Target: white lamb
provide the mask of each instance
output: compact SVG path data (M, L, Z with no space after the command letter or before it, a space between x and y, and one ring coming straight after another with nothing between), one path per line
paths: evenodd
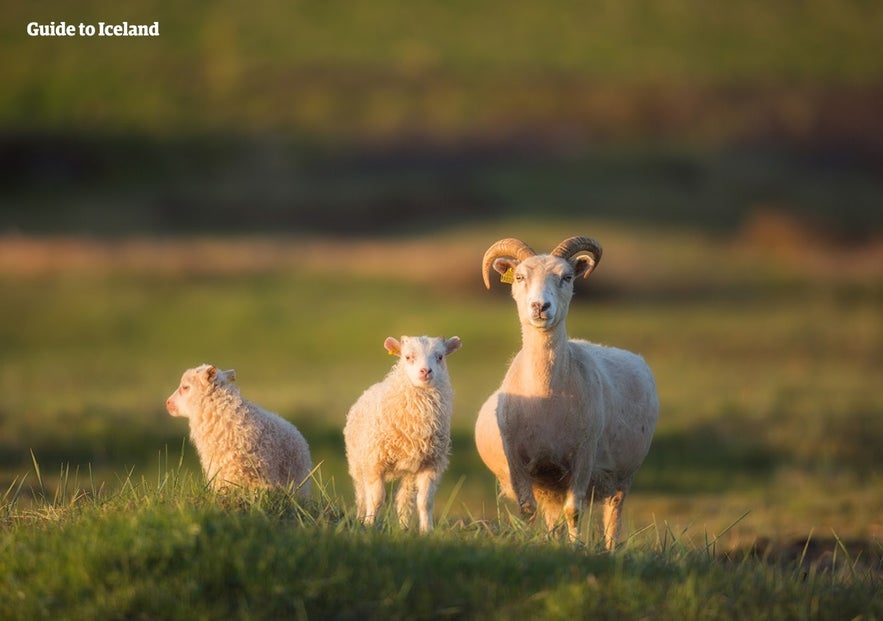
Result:
M184 372L179 387L165 402L170 415L189 418L191 439L198 452L204 474L213 490L231 487L278 487L295 486L298 495L306 499L310 492L309 476L312 466L309 448L305 439L294 425L244 399L235 383L235 370L221 371L214 366L205 364Z
M615 546L621 521L622 504L637 471L648 452L658 416L659 404L653 375L641 356L623 350L567 338L565 320L573 293L573 278L590 274L601 258L601 246L592 238L574 237L565 240L549 254L537 254L521 240L510 238L497 241L485 253L482 269L486 287L490 289L489 272L491 267L511 283L522 329L523 348L513 359L500 387L482 406L475 426L476 442L481 459L496 476L505 495L517 501L524 517L533 517L539 504L549 528L554 529L563 513L571 540L578 538L578 520L588 498L603 502L603 532L608 550Z
M403 336L400 341L390 337L385 340L384 346L390 354L401 357L383 381L368 388L350 409L344 431L347 459L354 484L358 517L368 524L372 524L385 499L385 482L401 479L396 496L396 509L400 524L405 528L409 525L416 494L420 533L432 530L432 510L435 491L441 477L448 464L453 395L445 358L462 346L459 337L439 338Z

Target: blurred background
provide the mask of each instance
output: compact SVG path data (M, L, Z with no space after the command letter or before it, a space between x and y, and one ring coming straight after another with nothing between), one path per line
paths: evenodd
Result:
M0 39L0 461L3 487L33 479L32 450L44 472L69 469L113 487L130 467L148 471L170 454L197 468L183 421L169 419L162 406L184 369L206 361L237 369L243 394L300 425L338 493L350 502L340 432L348 405L389 367L381 342L390 333L460 334L465 347L449 361L457 396L452 465L438 499L455 516L496 516L493 480L475 455L471 433L476 411L498 383L520 340L514 308L502 285L485 292L478 273L481 254L495 239L515 235L543 251L572 234L595 235L605 247L604 261L592 279L580 284L568 323L570 334L639 351L657 374L663 408L655 443L625 514L632 529L657 521L720 530L748 510L736 536L792 537L816 528L879 539L883 523L883 423L881 306L883 189L883 5L858 0L730 3L687 0L560 2L265 2L258 5L156 1L72 3L53 1L5 6ZM29 37L28 22L159 23L159 38Z

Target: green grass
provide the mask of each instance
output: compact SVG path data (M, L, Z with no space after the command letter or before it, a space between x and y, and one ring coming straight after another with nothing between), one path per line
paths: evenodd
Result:
M290 261L305 239L214 240L215 251L202 239L85 242L80 247L43 239L56 267L41 269L40 250L21 246L0 280L0 492L0 618L178 616L193 618L290 616L465 617L774 618L880 617L880 517L883 513L881 368L880 291L876 268L852 250L831 247L820 257L802 247L775 248L688 231L625 228L589 221L559 223L516 221L363 245L314 244L304 265ZM498 384L520 337L513 305L501 286L484 292L477 269L480 253L501 229L545 249L575 229L596 233L605 243L605 263L579 288L568 319L569 334L640 351L656 374L663 409L653 445L625 507L625 544L612 557L598 550L596 527L584 524L585 547L571 548L514 519L473 447L472 426L481 403ZM436 498L437 532L427 539L401 532L388 520L376 532L355 525L341 433L347 408L367 385L381 378L391 363L381 346L384 336L411 332L459 335L465 345L449 362L456 393L451 463ZM237 369L243 394L298 424L319 467L312 500L299 509L283 494L242 500L207 493L183 421L169 417L162 406L185 368L205 361ZM410 248L414 260L401 261L400 248Z
M345 497L351 494L344 461L341 430L347 410L364 388L381 378L392 363L381 347L385 336L412 333L460 335L465 345L450 361L456 394L451 467L441 487L444 495L463 478L453 515L495 516L494 483L475 453L471 429L481 403L497 386L520 337L513 305L501 288L484 293L477 271L473 280L458 277L480 256L483 233L474 230L401 242L421 249L416 275L403 277L409 266L380 254L375 272L351 273L339 268L341 251L329 246L327 265L292 271L284 253L278 267L241 272L227 266L203 273L196 243L180 271L149 267L154 252L178 252L146 245L146 268L104 267L31 276L8 273L0 279L0 475L5 486L31 467L33 451L51 481L63 465L93 473L110 487L127 467L152 468L160 451L184 448L187 468L197 468L184 421L170 418L162 406L184 369L206 361L237 370L244 395L294 422L303 430L325 472ZM879 288L864 272L827 271L802 254L797 261L745 256L743 247L658 231L645 234L585 223L607 242L604 271L580 286L567 323L570 334L639 351L655 371L663 406L653 448L625 512L632 530L658 519L720 531L731 517L751 508L753 514L732 534L739 539L760 536L800 537L815 528L860 537L879 534L881 454L875 449L883 440L883 403L876 387L880 369ZM571 226L510 222L505 229L546 246L559 240ZM231 255L255 252L230 240ZM435 273L432 256L445 256L445 270ZM653 262L636 270L634 262L651 255Z
M568 2L553 9L539 2L403 3L386 0L357 8L348 3L269 3L254 11L226 1L207 6L192 3L130 2L124 10L102 1L71 6L54 0L36 7L10 6L0 32L0 54L17 62L2 63L0 75L8 93L0 106L0 126L54 131L79 127L162 135L178 131L288 131L346 140L418 133L439 137L468 134L479 128L523 126L539 119L582 119L588 109L630 109L639 125L655 108L624 106L618 87L638 84L654 89L664 82L676 87L711 85L766 87L777 82L783 85L785 111L797 91L791 86L864 87L880 84L879 32L883 15L875 3L854 0L833 5L822 0L801 3L664 1L649 5L639 2ZM161 23L160 39L28 38L25 25L31 21ZM794 119L799 124L802 106L815 106L812 94L801 94ZM715 123L720 130L729 120L722 114Z
M721 556L712 537L702 545L684 543L681 536L661 524L635 535L613 555L601 551L597 540L582 548L544 539L505 515L498 521L450 520L444 516L431 536L418 536L385 523L373 530L357 525L348 509L319 483L318 500L299 507L284 491L251 495L215 495L182 467L167 463L152 477L129 476L117 493L78 488L69 478L62 485L71 493L37 499L30 509L19 509L14 493L0 504L0 613L5 619L180 618L587 618L856 618L877 618L883 611L878 593L882 568L880 545L861 556L836 537L823 546L828 556L807 555L812 539L796 554L777 556L750 551Z

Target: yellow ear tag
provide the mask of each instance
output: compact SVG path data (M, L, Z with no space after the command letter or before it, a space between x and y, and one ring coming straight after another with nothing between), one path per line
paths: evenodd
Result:
M512 284L514 281L514 270L510 266L506 272L502 274L500 279L502 283Z

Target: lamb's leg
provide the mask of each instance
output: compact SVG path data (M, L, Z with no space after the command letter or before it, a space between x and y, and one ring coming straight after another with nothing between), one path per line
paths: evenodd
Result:
M365 491L364 491L366 511L365 512L364 522L369 525L373 524L377 513L378 513L385 499L385 489L382 477L377 476L376 478L364 479Z
M364 487L363 480L354 478L355 497L356 509L356 515L359 520L364 520L366 515L366 509Z
M433 519L432 515L434 496L437 485L437 477L434 471L425 470L418 473L416 477L417 499L417 506L420 532L425 533L431 531L433 527Z
M396 509L399 521L402 528L407 528L410 524L413 505L415 492L415 477L412 475L406 475L401 480L396 495Z
M604 500L603 523L605 546L606 550L613 550L616 545L619 531L621 527L621 518L622 506L625 496L625 490L620 490Z
M355 493L356 515L358 519L364 521L366 515L365 492L365 486L364 475L356 463L350 463L349 472L352 479Z

